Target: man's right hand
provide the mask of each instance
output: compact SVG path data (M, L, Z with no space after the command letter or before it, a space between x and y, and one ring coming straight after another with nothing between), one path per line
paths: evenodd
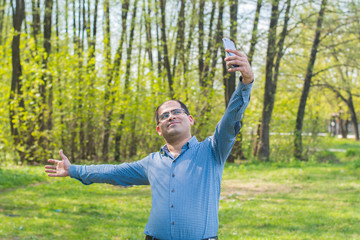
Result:
M46 165L45 168L47 169L44 171L51 174L48 174L49 177L65 177L69 176L69 168L71 165L71 164L67 157L64 155L62 150L60 150L59 153L62 160L49 159L48 162L54 164L52 165Z

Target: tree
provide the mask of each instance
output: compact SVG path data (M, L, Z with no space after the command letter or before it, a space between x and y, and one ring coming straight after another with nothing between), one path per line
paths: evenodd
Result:
M230 17L231 21L230 28L230 38L234 40L237 39L237 27L238 5L238 0L231 0L229 4L230 4ZM224 75L225 95L225 102L226 108L229 103L230 99L232 95L235 90L236 82L236 73L232 73ZM244 155L242 149L242 132L241 130L236 138L232 151L228 158L227 162L234 162L236 158L240 159L244 158ZM242 125L242 120L241 123Z
M258 41L258 37L257 35L258 31L258 27L260 15L260 11L262 6L262 0L257 0L257 5L255 13L255 16L253 24L252 35L250 42L250 49L248 54L246 55L248 56L250 65L252 64L253 57L255 53L256 47L256 45Z
M166 71L168 82L169 90L169 94L171 98L174 96L173 82L173 78L171 70L169 55L167 38L166 29L166 18L165 14L166 10L165 11L166 5L166 0L160 0L159 2L160 6L161 22L161 43L163 50L164 56L164 66Z
M4 27L3 29L4 24L5 14L6 0L2 0L1 2L0 0L0 44L2 44L4 40L3 31Z
M296 159L305 160L303 157L302 134L303 121L304 117L307 98L309 94L310 86L313 73L312 74L315 62L319 44L320 44L320 37L325 10L326 8L327 0L322 0L317 22L316 27L315 34L312 46L309 60L306 71L303 88L299 104L296 121L296 125L294 133L294 156Z
M284 55L284 45L286 37L288 34L288 23L290 18L291 0L286 0L286 8L284 16L284 22L282 31L277 42L276 43L277 36L276 31L278 19L279 17L278 6L273 5L272 11L272 15L270 23L270 28L268 38L268 43L266 65L265 90L264 93L264 102L262 114L262 120L260 128L260 141L258 149L259 153L259 158L265 161L269 161L270 157L270 123L274 107L279 73L280 69L280 64L282 59Z
M22 82L21 75L22 77L22 68L20 56L20 45L21 29L22 23L25 17L25 4L24 0L11 0L11 6L13 17L13 22L14 34L12 42L12 75L10 95L9 102L9 115L10 119L11 134L13 138L16 149L19 153L21 162L25 162L26 158L25 151L18 147L23 144L23 140L21 136L22 114L24 110L25 106L23 97Z
M115 92L114 87L115 83L116 83L120 73L119 74L121 64L123 45L125 40L126 26L126 21L129 8L129 0L124 0L122 3L122 31L119 44L116 53L112 66L112 71L109 70L107 77L107 83L105 91L105 116L104 131L103 146L102 150L103 156L104 161L108 161L108 149L110 134L112 117L114 105L114 96ZM115 147L118 147L118 139L115 139ZM115 155L115 159L119 158ZM118 151L115 148L115 153ZM110 59L109 62L110 65ZM110 27L109 30L110 32Z
M130 32L129 40L129 44L127 49L127 53L125 78L124 89L122 95L122 101L123 105L127 105L127 99L130 94L130 70L132 58L132 54L133 44L135 29L136 18L137 8L137 0L135 0L134 3L131 21ZM123 122L125 118L125 109L124 106L121 110L119 122L115 136L115 161L119 161L120 159L120 146L122 138L123 132ZM135 128L135 126L132 127Z

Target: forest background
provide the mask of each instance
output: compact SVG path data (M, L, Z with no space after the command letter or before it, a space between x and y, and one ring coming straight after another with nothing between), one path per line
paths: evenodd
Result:
M330 0L250 0L246 1L238 0L167 0L43 0L0 0L0 161L25 164L43 163L62 148L72 161L116 162L137 160L151 152L157 151L164 143L155 130L154 111L161 102L174 98L185 102L195 119L193 133L200 141L212 134L225 109L230 97L236 86L239 75L229 74L224 62L225 54L222 44L222 36L235 40L238 49L247 54L254 71L255 79L250 103L242 121L243 127L230 157L230 162L240 159L258 159L262 161L289 161L293 159L308 160L317 149L318 133L327 133L331 118L336 122L343 137L347 137L347 126L351 124L355 140L360 140L358 127L360 87L359 78L360 2L353 0L338 1Z

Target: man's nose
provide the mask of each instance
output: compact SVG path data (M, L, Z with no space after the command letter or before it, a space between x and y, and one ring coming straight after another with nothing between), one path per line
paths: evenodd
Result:
M169 113L169 120L172 119L176 118L176 115L175 115L171 113Z

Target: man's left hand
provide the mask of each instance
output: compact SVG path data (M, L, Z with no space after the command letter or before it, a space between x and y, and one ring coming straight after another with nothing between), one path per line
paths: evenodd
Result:
M251 68L250 64L246 55L236 50L229 49L225 49L226 52L230 52L236 55L234 56L228 56L224 59L227 63L225 64L229 67L228 71L231 72L235 72L240 71L243 79L242 81L244 84L248 84L252 82L254 78L253 72ZM238 65L238 67L230 67L233 65Z

